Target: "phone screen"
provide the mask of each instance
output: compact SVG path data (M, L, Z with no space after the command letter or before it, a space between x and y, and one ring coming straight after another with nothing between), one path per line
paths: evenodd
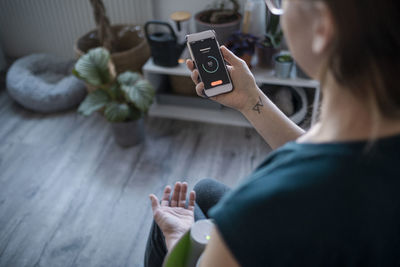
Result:
M196 62L197 67L206 90L212 88L230 83L228 75L225 68L224 61L221 56L215 37L205 39L191 42L190 44L192 52Z

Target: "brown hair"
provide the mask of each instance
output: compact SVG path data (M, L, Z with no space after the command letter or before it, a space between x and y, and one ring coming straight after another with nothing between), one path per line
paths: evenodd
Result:
M330 59L327 66L332 72L338 82L351 89L353 94L376 106L381 116L392 119L400 118L400 21L400 0L322 0L328 5L335 19L337 35L333 45Z

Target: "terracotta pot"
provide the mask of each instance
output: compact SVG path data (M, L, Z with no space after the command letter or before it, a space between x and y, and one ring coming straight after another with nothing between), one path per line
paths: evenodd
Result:
M279 50L272 47L268 47L257 45L256 46L256 53L258 61L257 62L257 66L261 68L272 68L274 65L274 56Z

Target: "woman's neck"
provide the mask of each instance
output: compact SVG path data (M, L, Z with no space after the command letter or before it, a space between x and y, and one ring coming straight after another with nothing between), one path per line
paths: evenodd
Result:
M332 142L366 140L376 138L400 134L400 120L390 120L380 117L377 109L368 105L366 100L354 96L349 89L339 86L329 74L323 92L323 98L321 108L320 122L315 125L310 131L303 136L299 138L298 142Z

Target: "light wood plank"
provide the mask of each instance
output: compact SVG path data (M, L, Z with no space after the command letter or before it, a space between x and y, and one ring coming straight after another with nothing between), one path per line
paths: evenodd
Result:
M192 186L201 178L215 178L232 186L249 174L270 150L254 129L165 119L150 118L146 120L147 137L145 143L129 149L120 148L114 142L109 125L99 114L85 119L72 111L49 115L36 114L22 108L11 100L3 89L0 94L0 266L142 266L146 240L152 218L148 193L160 194L164 186L177 180L186 181Z

